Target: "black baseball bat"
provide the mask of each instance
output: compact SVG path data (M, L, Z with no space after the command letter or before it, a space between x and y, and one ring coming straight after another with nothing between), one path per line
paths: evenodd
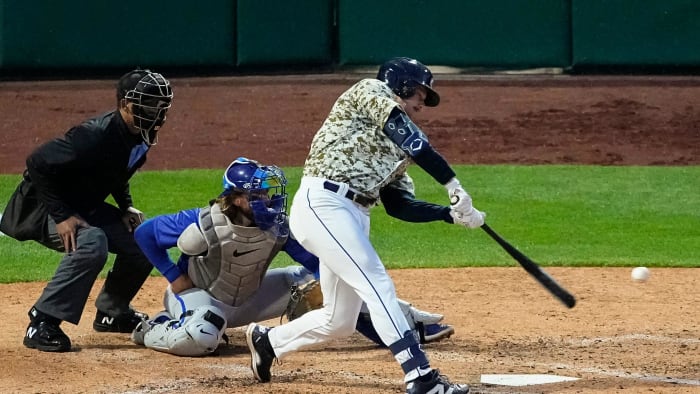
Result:
M531 275L545 288L565 305L569 308L573 308L576 303L575 297L560 285L537 264L506 241L485 223L480 227L492 238L509 254Z

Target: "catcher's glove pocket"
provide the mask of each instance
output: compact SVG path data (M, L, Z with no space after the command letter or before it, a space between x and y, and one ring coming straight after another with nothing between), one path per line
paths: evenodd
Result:
M320 284L317 279L301 285L293 285L290 289L290 298L284 316L286 316L288 321L291 321L296 319L309 311L321 308L323 304L323 297Z

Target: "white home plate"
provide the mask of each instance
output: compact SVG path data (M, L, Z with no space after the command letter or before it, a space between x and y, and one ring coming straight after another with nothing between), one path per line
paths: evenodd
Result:
M481 383L488 384L512 386L520 386L544 384L578 380L578 378L554 375L539 374L483 374L481 377Z

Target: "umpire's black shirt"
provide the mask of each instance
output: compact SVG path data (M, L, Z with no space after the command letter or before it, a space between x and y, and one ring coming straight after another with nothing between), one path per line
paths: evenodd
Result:
M72 128L61 138L57 138L39 146L26 160L29 178L38 191L39 199L47 206L49 214L57 224L74 215L84 215L92 211L111 194L121 209L125 210L133 204L129 189L129 179L146 161L147 146L139 134L135 135L130 132L119 111L113 111L88 120Z

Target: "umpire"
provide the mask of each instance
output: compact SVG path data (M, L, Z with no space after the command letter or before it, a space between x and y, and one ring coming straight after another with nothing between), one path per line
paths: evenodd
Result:
M143 221L143 214L133 206L129 188L129 179L146 161L147 152L157 141L157 133L165 121L173 96L170 84L162 75L141 68L124 74L117 83L117 109L87 120L67 131L64 136L44 143L27 157L24 178L9 201L0 224L0 231L20 241L33 240L47 247L64 253L55 274L29 312L30 321L23 342L26 347L51 352L63 352L71 350L71 340L59 327L62 321L78 324L93 284L106 263L109 252L117 256L96 301L97 312L93 325L94 330L102 332L131 332L144 315L131 309L130 303L149 275L152 266L133 239L133 229ZM105 202L110 194L118 207Z

